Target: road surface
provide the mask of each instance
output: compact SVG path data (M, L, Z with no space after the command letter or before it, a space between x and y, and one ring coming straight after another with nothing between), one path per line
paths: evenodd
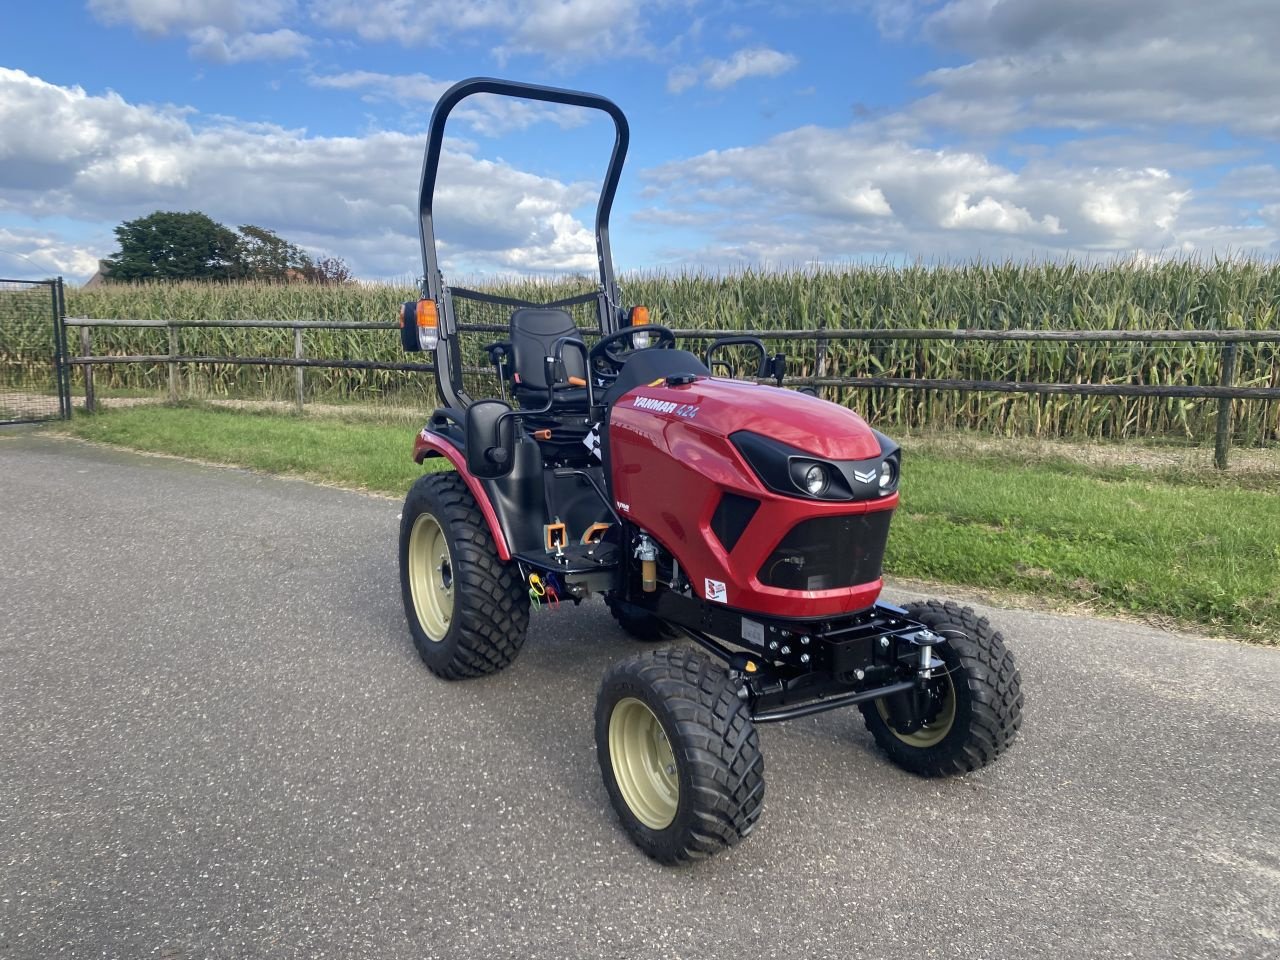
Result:
M597 681L608 664L637 650L598 604L536 615L523 655L501 676L450 685L431 677L412 651L400 608L395 555L398 503L355 493L13 432L0 437L0 957L10 958L700 958L1259 958L1280 956L1280 651L1166 633L1133 624L1008 610L990 611L1019 657L1027 703L1022 737L996 766L965 779L926 782L895 769L879 757L854 710L762 728L768 788L764 815L754 835L729 853L686 870L665 869L643 858L615 824L596 766L590 721Z

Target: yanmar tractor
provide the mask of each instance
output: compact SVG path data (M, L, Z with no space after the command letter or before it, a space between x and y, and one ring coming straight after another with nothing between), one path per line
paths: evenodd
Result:
M491 674L512 664L524 642L532 602L581 602L598 593L624 631L641 641L677 641L618 662L604 675L595 712L595 736L604 785L627 833L649 856L672 864L711 854L749 834L761 813L765 784L756 726L857 705L878 746L901 768L933 778L981 769L1009 747L1021 723L1020 675L998 632L968 608L934 600L897 607L879 601L883 557L901 475L900 447L845 407L781 387L786 360L750 337L713 341L702 357L680 348L670 328L651 323L644 307L623 308L611 261L608 220L629 140L627 118L608 98L574 91L481 78L462 81L442 95L431 122L419 197L424 296L402 307L402 341L407 350L432 352L441 403L415 441L414 460L442 457L455 469L424 474L409 490L402 516L399 555L404 608L416 648L431 671L449 681ZM439 267L433 223L433 203L446 119L462 99L480 92L599 109L613 119L616 135L595 218L600 286L580 296L539 304L446 285ZM719 376L735 353L753 360L744 379Z

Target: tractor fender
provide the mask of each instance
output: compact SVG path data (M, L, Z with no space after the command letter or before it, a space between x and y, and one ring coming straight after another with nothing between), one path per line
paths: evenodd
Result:
M424 428L415 438L413 456L415 462L421 464L426 459L438 456L447 459L453 466L472 494L495 542L499 559L506 563L512 559L507 540L487 491L482 482L468 470L464 453L454 444Z

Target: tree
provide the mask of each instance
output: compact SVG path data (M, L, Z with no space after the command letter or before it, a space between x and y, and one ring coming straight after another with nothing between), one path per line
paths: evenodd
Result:
M304 279L310 282L325 285L336 284L345 284L353 282L355 278L345 261L338 257L327 256L314 261L311 266L302 272Z
M111 280L170 279L229 279L240 274L240 240L235 233L204 214L195 211L187 212L156 211L148 216L123 223L114 230L121 249L106 261Z
M285 240L269 229L251 225L241 225L238 255L241 276L250 279L284 281L307 278L316 266L308 255L295 245Z
M184 213L157 211L148 216L124 222L114 229L121 249L105 262L111 281L204 279L221 280L245 279L284 282L303 281L324 284L343 284L355 279L342 259L328 256L315 261L305 252L270 229L246 223L234 231L198 211Z

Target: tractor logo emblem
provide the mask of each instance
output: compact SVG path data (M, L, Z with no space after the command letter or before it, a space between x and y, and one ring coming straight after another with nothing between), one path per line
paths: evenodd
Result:
M659 413L672 414L689 420L695 417L699 408L698 404L680 404L645 396L638 396L633 401L633 407Z
M871 483L877 478L877 471L873 469L868 471L861 471L855 470L854 475L855 479L862 483Z

